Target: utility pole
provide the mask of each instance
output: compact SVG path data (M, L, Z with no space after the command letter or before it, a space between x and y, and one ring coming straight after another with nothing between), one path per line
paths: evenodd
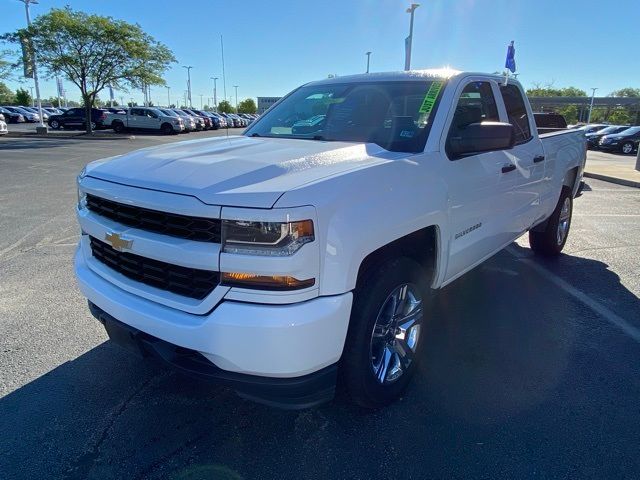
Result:
M594 102L595 92L598 88L596 87L597 88L592 88L592 96L591 98L589 111L587 120L587 124L589 124L591 120L591 116Z
M236 115L238 112L238 85L234 85L235 91L235 107Z
M183 66L183 68L186 68L188 73L187 92L188 90L188 105L191 109L192 105L191 84L190 77L190 70L194 67L190 66Z
M201 99L200 106L201 107L200 110L204 109L203 108L203 94L198 95L200 96L200 101Z
M43 116L38 77L37 69L35 48L29 39L29 48L32 48L31 57L33 72L33 76L35 87L37 99L38 108L40 120L40 127L46 129L43 120ZM25 5L25 6L27 24L30 28L31 25L30 14L29 8L30 4L39 4L38 0L21 0Z
M223 39L222 35L220 36L221 42L221 51L222 59L223 89L223 96L225 99L227 98L226 93L226 80L225 69L224 50Z
M217 111L217 84L216 84L218 77L210 77L210 79L212 79L214 83L213 98L213 102L214 110Z
M33 95L33 88L35 87L29 87L31 92L31 97L32 103L31 107L35 107L35 101L36 101Z
M421 4L412 3L410 7L405 11L410 14L410 25L409 36L405 40L405 70L411 70L411 63L412 43L413 33L414 15L415 9L419 7Z
M167 98L168 102L167 104L167 108L170 108L171 103L170 96L170 86L166 86L167 92Z
M370 57L372 52L370 51L368 51L367 53L366 51L367 59L366 73L369 73L370 63Z

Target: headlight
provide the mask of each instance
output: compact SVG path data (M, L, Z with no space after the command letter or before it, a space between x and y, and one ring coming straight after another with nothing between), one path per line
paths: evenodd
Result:
M223 220L222 226L223 252L237 254L271 256L290 256L299 250L304 244L314 241L314 230L312 220L308 220L292 222L264 222L229 220Z
M78 187L77 190L78 205L78 209L82 209L86 208L87 204L87 196L85 192L83 191Z

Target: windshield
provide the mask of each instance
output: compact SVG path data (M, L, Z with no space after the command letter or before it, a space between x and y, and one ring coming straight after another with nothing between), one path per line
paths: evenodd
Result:
M619 131L620 135L632 135L636 133L640 132L640 126L634 126L636 127L631 127L624 130L620 132Z
M616 133L621 131L629 127L610 126L598 131L597 133L599 134L603 134Z
M381 82L309 85L298 89L269 110L249 128L245 135L278 138L296 138L314 140L358 142L371 142L391 151L418 152L423 150L436 103L444 81L405 81L401 82Z

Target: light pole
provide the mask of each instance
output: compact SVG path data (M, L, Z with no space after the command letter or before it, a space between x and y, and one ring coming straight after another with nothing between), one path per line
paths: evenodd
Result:
M411 60L412 41L413 33L414 15L415 9L421 5L414 3L412 3L410 7L405 11L410 14L410 25L409 36L405 40L405 70L410 70Z
M33 95L33 88L35 87L29 87L31 92L31 95L32 103L31 107L35 107L35 101L36 101Z
M214 83L214 88L213 93L214 95L213 100L214 108L217 112L217 81L218 77L210 77L210 79L212 79Z
M370 61L370 57L372 52L370 51L368 51L367 53L366 51L367 59L366 73L369 73Z
M190 66L183 66L183 68L186 68L188 72L188 80L187 84L188 98L188 103L189 107L192 107L191 85L190 76L190 70L194 67Z
M166 86L167 92L167 97L168 101L167 106L169 109L171 104L170 97L170 86Z
M593 106L594 103L595 91L599 88L595 87L597 88L592 88L592 96L591 98L589 111L587 120L587 124L589 124L590 123Z
M203 94L198 95L200 96L201 103L200 108L201 106L200 110L204 109L203 108Z
M235 88L235 112L237 115L238 111L238 85L234 85L233 87Z
M32 49L32 55L31 59L33 72L33 76L35 87L37 99L39 115L40 119L40 127L43 128L44 127L42 107L40 94L39 83L37 72L37 68L35 56L35 49L29 40L29 48ZM31 25L30 14L29 8L30 4L39 4L38 0L21 0L25 5L27 25L29 26Z

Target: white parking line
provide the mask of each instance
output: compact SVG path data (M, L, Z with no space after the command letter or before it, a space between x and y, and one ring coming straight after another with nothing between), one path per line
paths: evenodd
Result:
M590 297L540 265L534 261L519 252L510 246L505 250L519 260L525 263L540 275L595 312L614 326L618 328L640 344L640 329L632 325L603 305Z

